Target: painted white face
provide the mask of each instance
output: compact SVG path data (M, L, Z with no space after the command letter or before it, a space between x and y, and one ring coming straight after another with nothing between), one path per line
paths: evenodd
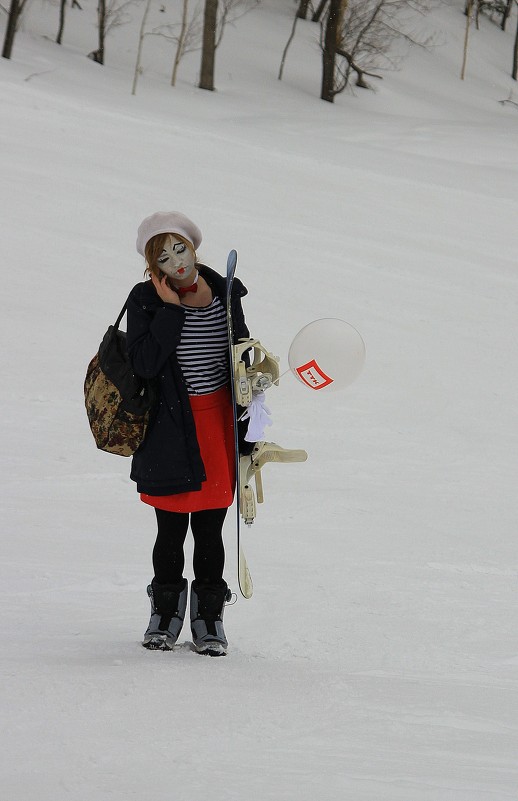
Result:
M167 276L176 281L179 282L190 277L195 272L195 257L193 251L179 239L173 235L169 235L164 245L164 249L158 259L158 266Z

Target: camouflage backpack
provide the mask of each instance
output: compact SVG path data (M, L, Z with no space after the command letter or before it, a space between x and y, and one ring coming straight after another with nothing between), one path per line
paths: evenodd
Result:
M96 354L88 365L84 386L85 405L90 426L96 444L99 449L122 456L131 456L138 448L144 439L155 395L152 384L134 374L128 359L125 333L118 329L126 308L125 304L114 326L109 327Z

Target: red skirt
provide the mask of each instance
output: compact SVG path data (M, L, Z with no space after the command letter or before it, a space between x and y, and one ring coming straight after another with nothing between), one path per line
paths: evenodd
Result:
M142 501L156 508L176 512L192 512L218 508L228 508L233 502L235 483L235 455L232 398L229 386L223 388L213 393L189 397L195 423L197 437L205 470L206 480L202 485L202 490L164 496L140 495Z

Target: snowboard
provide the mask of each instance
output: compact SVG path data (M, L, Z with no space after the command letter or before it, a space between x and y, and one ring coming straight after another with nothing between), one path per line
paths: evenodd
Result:
M226 304L229 350L230 380L232 396L234 435L235 463L235 491L236 529L238 572L238 583L241 594L245 599L251 599L253 592L253 586L251 577L244 551L242 540L240 505L241 501L239 440L238 433L238 409L236 399L234 360L234 340L231 309L232 288L237 265L237 250L231 250L228 256L227 263L226 286Z

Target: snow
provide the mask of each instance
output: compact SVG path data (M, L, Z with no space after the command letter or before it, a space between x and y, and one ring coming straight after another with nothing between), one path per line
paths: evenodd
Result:
M461 1L440 4L419 24L437 38L430 52L411 47L399 71L387 74L371 93L355 89L328 105L319 100L320 60L315 25L300 22L281 83L276 78L295 4L269 0L228 28L217 56L216 93L196 89L199 52L182 60L176 89L169 86L173 47L163 39L147 36L136 97L130 96L141 8L109 38L104 69L84 57L95 45L95 0L68 14L63 47L54 45L58 8L33 0L16 40L12 60L0 63L2 263L2 416L1 707L4 735L0 753L2 798L45 801L171 801L209 797L217 801L507 801L518 796L518 639L516 529L517 439L517 109L499 102L517 90L509 75L513 40L486 21L472 34L466 81L459 81L464 20ZM134 248L137 225L149 212L178 208L196 220L204 234L202 258L222 272L230 247L239 251L239 275L251 291L245 306L251 332L285 362L297 330L319 317L340 317L359 329L367 345L367 363L361 377L343 393L314 394L288 374L267 396L275 421L267 436L287 447L307 449L307 463L264 467L265 502L245 543L256 592L225 610L230 652L225 659L202 658L190 651L187 625L175 653L148 653L139 643L148 619L154 521L128 477L129 461L96 451L87 424L81 391L87 364L144 267ZM227 580L237 589L232 513L226 526ZM179 4L168 0L149 26L174 18Z

